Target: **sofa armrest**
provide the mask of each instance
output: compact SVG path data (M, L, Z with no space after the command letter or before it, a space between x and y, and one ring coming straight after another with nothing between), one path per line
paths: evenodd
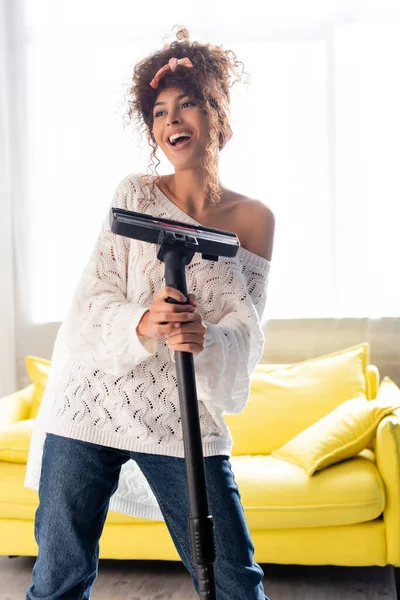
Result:
M31 384L20 390L2 398L0 398L0 430L12 424L22 420L29 419L31 408L34 389L34 384Z
M391 414L384 417L380 422L377 428L374 444L376 464L381 477L384 483L386 495L386 503L383 515L385 525L387 549L387 563L396 566L400 566L400 409L397 409Z

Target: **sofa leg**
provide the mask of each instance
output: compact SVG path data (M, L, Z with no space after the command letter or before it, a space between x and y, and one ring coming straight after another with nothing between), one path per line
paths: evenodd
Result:
M10 559L20 557L17 555L8 555L8 559L9 557Z

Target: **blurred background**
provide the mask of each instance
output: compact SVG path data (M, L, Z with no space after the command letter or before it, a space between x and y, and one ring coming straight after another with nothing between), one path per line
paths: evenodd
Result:
M294 0L233 2L225 0L180 3L155 0L143 4L132 0L0 0L0 322L1 396L29 384L23 359L28 353L50 359L57 330L66 315L72 295L95 242L117 183L129 173L148 171L150 148L123 119L127 109L126 94L136 62L175 39L171 29L176 25L188 26L191 41L210 42L234 51L250 76L249 83L236 83L231 89L233 139L220 154L220 176L225 186L270 205L276 217L276 233L267 304L263 319L266 338L263 362L295 362L365 341L371 344L371 362L400 384L400 288L398 262L400 255L399 219L400 215L400 3L396 0ZM159 150L159 175L174 171Z

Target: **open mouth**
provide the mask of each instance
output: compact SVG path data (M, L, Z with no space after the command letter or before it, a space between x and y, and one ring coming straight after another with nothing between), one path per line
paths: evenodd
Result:
M168 143L174 148L181 148L187 146L190 142L193 136L181 135L183 136L175 137L171 142L168 137Z

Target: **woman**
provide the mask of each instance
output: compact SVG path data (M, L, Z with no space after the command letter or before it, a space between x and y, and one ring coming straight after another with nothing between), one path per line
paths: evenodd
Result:
M254 550L229 459L233 442L222 414L241 413L248 400L251 373L263 352L264 338L260 323L265 304L274 233L274 216L264 204L223 188L218 179L218 155L232 134L228 123L229 91L228 80L238 63L219 47L189 42L186 28L178 31L177 40L135 66L128 115L143 124L154 154L158 145L174 167L174 173L163 177L132 173L119 182L110 206L236 232L242 244L235 258L210 262L196 254L186 269L188 298L164 284L164 264L157 259L154 245L115 235L109 229L109 212L76 290L69 313L59 329L53 352L51 370L32 436L25 486L39 490L39 505L35 517L35 535L39 548L27 600L87 599L98 572L99 541L109 509L149 519L164 520L198 593L196 570L191 562L188 528L189 506L179 401L173 351L193 352L210 513L213 517L216 542L215 580L218 600L267 600L262 587L263 570L253 559ZM168 296L186 304L165 303Z

